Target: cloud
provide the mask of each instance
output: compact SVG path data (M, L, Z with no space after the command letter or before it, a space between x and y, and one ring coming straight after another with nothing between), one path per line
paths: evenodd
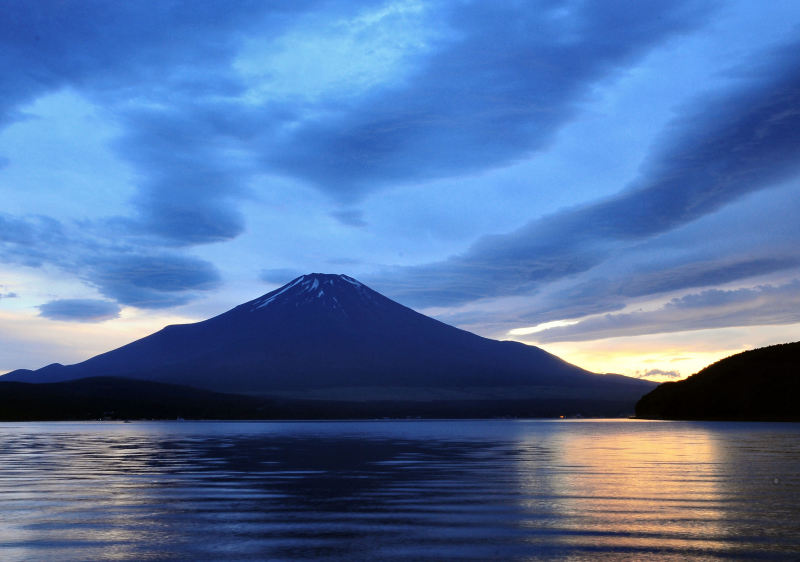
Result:
M15 108L48 90L54 90L69 84L79 84L83 87L108 90L132 83L147 83L155 78L154 69L189 63L193 58L218 60L230 46L214 42L192 42L185 39L210 31L208 16L212 15L222 21L242 16L240 9L216 10L214 14L209 13L210 6L200 2L191 7L174 3L118 4L90 0L79 5L69 2L49 2L33 6L26 1L6 2L0 20L0 29L4 38L3 74L7 77L0 113L7 121L14 118Z
M635 377L642 379L651 379L653 378L658 380L665 379L678 379L683 376L677 371L672 370L670 371L665 371L658 369L652 369L647 371L637 371Z
M524 10L502 3L439 4L419 10L411 28L435 28L434 38L415 56L404 57L406 80L368 80L366 90L311 100L305 95L281 96L279 84L253 85L253 77L240 73L241 43L234 38L263 36L290 37L296 30L284 13L275 15L266 7L234 5L233 13L222 16L206 5L196 16L196 29L182 23L177 29L201 48L196 53L171 40L174 13L157 14L159 26L145 35L158 45L161 73L153 75L144 58L132 45L114 48L130 60L130 68L92 68L90 79L79 85L115 112L125 132L115 144L118 155L135 166L141 178L133 201L138 215L130 223L136 233L150 233L167 245L192 245L230 240L245 231L244 219L238 208L254 175L266 172L298 177L338 200L352 202L391 183L463 174L509 163L545 146L595 81L613 73L666 38L701 23L704 3L655 2L647 15L630 10L623 4L605 3L603 10L589 6L578 9L564 21L547 2L540 10ZM379 11L372 5L330 2L322 4L324 16L305 22L321 32L330 32L328 21L335 21L338 33L376 17L381 25L390 25L388 13L409 18L409 11L387 3ZM341 223L357 227L367 226L359 210L347 209L330 213ZM604 25L616 18L626 23L610 37ZM292 3L296 18L310 8L312 3ZM253 90L267 87L263 99L251 100ZM502 29L504 48L496 49L496 38ZM653 29L652 18L659 18L659 26ZM135 13L135 27L143 16Z
M481 238L464 253L438 263L390 270L376 280L394 295L416 305L455 305L483 297L531 294L541 286L585 272L636 247L646 241L707 216L753 192L773 187L800 174L800 146L795 133L800 127L800 49L785 46L768 57L735 88L704 97L683 112L666 131L660 146L644 167L638 179L615 196L538 219L511 233ZM683 284L702 282L702 277L735 278L758 266L744 261L708 270L682 271ZM657 290L658 279L642 280L639 291ZM414 280L412 291L403 287L408 279ZM782 264L762 262L763 266L779 268Z
M117 240L108 236L110 225L70 224L43 217L15 218L0 214L0 229L0 257L7 263L16 263L33 267L54 266L67 273L75 275L118 303L143 308L165 308L187 303L197 296L198 292L211 290L219 286L221 280L219 272L210 262L194 257L151 249Z
M633 297L650 295L681 289L719 285L747 278L796 268L800 266L800 256L784 255L785 256L745 257L725 257L715 262L696 262L645 272L626 282L618 282L614 289L617 294Z
M132 164L139 179L139 193L133 202L139 215L130 223L136 235L146 232L170 245L190 245L230 239L242 233L245 224L234 202L253 170L237 161L237 153L254 130L271 128L276 124L258 108L251 110L239 100L248 88L234 66L245 36L279 34L295 14L302 13L320 2L298 1L282 5L244 0L221 5L211 1L118 3L89 0L85 2L49 2L33 6L23 1L6 2L0 15L0 33L4 40L0 70L4 76L4 94L0 104L0 126L23 117L18 108L44 94L70 87L102 108L123 130L115 145L119 155ZM325 3L333 13L352 10L352 3Z
M670 264L662 255L664 262L646 263L618 260L613 263L618 270L605 276L587 274L581 280L563 287L549 288L542 297L518 312L517 320L524 323L536 324L556 319L563 320L622 310L631 299L690 289L720 285L777 272L790 271L800 267L800 256L784 255L773 255L749 257L721 255L718 259L704 257L687 263ZM762 251L768 253L776 250L765 246ZM658 255L659 249L651 250Z
M244 231L244 219L234 204L234 199L243 196L245 183L248 177L247 168L240 160L236 143L226 138L208 115L201 114L191 101L182 106L153 109L137 109L123 114L127 133L115 143L118 154L144 172L133 201L138 215L131 223L134 232L155 235L169 245L191 245L223 241L237 236ZM221 106L218 111L223 114L228 110Z
M332 212L331 215L341 223L345 225L358 228L362 228L369 225L363 217L363 213L361 211L354 209L346 209Z
M40 315L53 320L83 322L101 322L119 317L120 307L115 303L107 301L91 299L60 299L48 302L39 306Z
M508 2L432 3L408 21L425 31L398 59L398 72L373 76L332 96L313 97L313 92L280 92L275 83L241 71L241 56L251 41L265 36L259 55L270 61L279 43L291 59L291 34L350 28L376 10L375 5L332 1L277 4L244 1L222 6L214 2L113 3L99 2L37 4L8 2L0 16L0 29L7 44L0 68L8 79L0 105L0 124L20 117L19 108L44 93L70 87L103 109L121 131L112 148L133 168L136 184L132 215L90 225L89 232L76 233L76 226L46 218L0 215L0 254L4 260L36 267L48 263L75 274L122 304L147 307L172 307L218 285L221 276L209 262L173 253L175 248L230 240L246 231L241 205L250 198L271 196L269 182L254 183L253 178L283 174L299 178L346 205L388 186L497 168L527 158L548 146L600 83L616 77L665 42L706 24L713 4L703 1L655 1L645 11L632 9L628 2L576 3L543 2L532 10ZM638 180L613 197L537 219L515 232L482 238L463 253L442 262L387 271L375 285L411 305L452 305L491 297L540 294L544 284L572 280L649 239L702 218L750 192L768 187L797 171L798 87L800 83L797 50L788 45L731 89L696 101L673 122ZM621 310L627 297L745 275L759 267L779 269L793 257L763 256L671 270L675 277L660 277L658 268L626 285L617 279L554 288L560 297L529 311L529 317L545 320ZM366 226L361 212L350 205L330 213L345 225ZM169 273L148 275L148 263Z
M66 232L59 221L48 217L38 216L19 218L0 212L0 258L5 262L12 262L31 267L38 267L50 259L51 254L58 249L62 250L69 246L70 242Z
M13 292L9 292L7 293L0 293L0 299L5 299L18 298L17 294Z
M231 240L246 230L240 204L251 196L250 181L260 174L287 174L306 181L341 201L353 201L390 183L463 174L507 164L545 146L596 82L615 73L662 41L703 22L706 2L653 2L646 13L632 10L623 2L573 7L566 18L557 5L545 1L539 9L523 10L508 3L456 2L414 8L406 5L307 1L276 5L241 0L222 7L215 2L113 3L88 1L77 8L69 2L32 7L26 2L8 2L0 16L0 28L6 43L0 69L8 79L0 105L0 124L19 117L18 108L46 93L70 87L103 109L121 131L114 143L115 152L134 168L137 192L131 201L135 214L124 219L130 244L145 238L147 247L196 245ZM317 99L288 94L242 70L241 58L255 38L270 37L255 54L269 62L270 54L297 32L297 21L304 23L306 36L313 31L375 33L374 27L404 24L403 30L427 29L417 38L421 45L393 43L396 52L386 51L384 36L374 67L387 56L403 67L391 75L368 78L356 93L345 87L336 95ZM357 209L333 211L339 222L358 227L367 225ZM609 21L617 22L613 35L606 30ZM29 261L42 260L32 252Z
M540 343L570 341L581 341L642 334L688 331L733 326L771 325L790 324L800 322L800 279L780 285L761 285L756 287L727 290L711 289L674 298L656 310L611 314L588 318L571 325L542 330L531 337Z
M266 146L264 160L272 167L305 180L341 200L352 201L387 184L461 175L513 163L548 145L561 125L574 115L576 107L597 81L611 75L667 38L703 23L708 12L706 2L649 2L647 10L632 10L626 2L581 3L569 6L569 16L563 17L565 6L547 1L535 8L521 10L511 2L477 2L443 3L431 18L441 30L427 56L420 58L402 85L391 84L323 113L317 118L302 120L277 142Z
M128 100L135 100L137 95L166 98L173 94L224 94L234 87L231 73L226 71L240 48L242 36L251 33L270 33L283 26L292 15L304 12L321 2L301 0L285 4L267 4L250 0L241 0L223 5L210 0L123 3L89 0L79 2L49 2L32 5L24 0L8 0L4 5L0 20L5 55L0 63L6 79L1 113L7 117L13 114L14 108L48 90L54 90L69 84L98 95L119 99L125 93ZM220 73L209 77L205 72L213 69Z
M286 268L274 268L270 269L265 269L260 272L259 279L267 283L282 285L308 272L302 272L298 270Z
M97 286L101 293L121 303L141 308L164 308L184 304L192 299L194 291L204 291L219 287L220 277L215 267L208 262L195 258L179 255L162 254L158 255L132 255L108 256L90 263L88 281Z

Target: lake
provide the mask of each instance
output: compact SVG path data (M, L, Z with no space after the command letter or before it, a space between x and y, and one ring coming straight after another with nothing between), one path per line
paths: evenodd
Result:
M414 560L637 560L800 559L800 424L641 421L633 420L504 420L410 421L266 422L0 423L0 559L5 560L246 560L251 559Z

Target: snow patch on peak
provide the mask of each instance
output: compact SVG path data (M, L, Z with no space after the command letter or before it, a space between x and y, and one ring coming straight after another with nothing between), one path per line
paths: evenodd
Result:
M359 282L352 278L348 276L341 274L339 278L356 287L361 288L363 285Z
M268 305L276 299L276 298L295 286L297 285L305 279L305 274L292 282L277 293L265 299L261 302L256 302L254 307L250 310L254 311L258 309L262 308Z

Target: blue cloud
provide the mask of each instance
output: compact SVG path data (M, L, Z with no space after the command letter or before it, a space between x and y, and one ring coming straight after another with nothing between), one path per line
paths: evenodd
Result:
M588 318L572 325L544 330L531 336L537 342L542 343L562 341L582 341L613 337L719 328L734 326L774 325L800 323L800 280L796 279L781 285L763 285L752 288L729 290L711 289L673 299L657 310L614 314Z
M208 262L195 258L177 255L161 254L159 255L130 255L108 256L95 260L88 260L90 270L86 280L98 287L101 293L121 303L142 308L164 308L187 303L195 296L194 291L206 291L218 287L220 283L220 275L214 266Z
M259 279L270 284L277 284L282 285L302 275L307 272L286 268L272 268L262 270L259 275Z
M144 308L163 308L184 304L196 297L198 292L216 289L221 281L219 272L210 262L197 258L165 252L154 251L108 238L106 233L115 226L102 225L99 232L85 225L66 225L53 219L34 217L22 219L0 215L0 256L5 262L37 267L47 264L76 275L90 285L97 287L102 294L122 304Z
M71 243L60 222L49 217L37 216L22 218L0 213L0 260L7 262L19 263L31 267L38 267L50 260L53 250L66 248Z
M719 285L739 280L800 267L800 256L766 256L753 258L747 257L724 258L714 262L707 261L683 264L670 268L660 268L656 271L644 272L627 281L619 281L615 289L616 294L633 297L650 295L683 289Z
M185 64L196 58L218 60L232 46L214 42L187 42L186 37L210 32L211 16L222 21L243 16L241 10L213 9L210 3L198 2L190 6L173 3L113 3L91 0L78 4L70 2L45 2L34 5L23 0L4 3L0 24L4 55L1 68L6 80L0 114L6 121L14 118L15 108L46 91L69 85L107 89L126 83L150 83L155 68Z
M717 259L698 261L673 265L665 261L652 264L637 264L635 271L625 271L614 278L589 277L565 288L548 292L546 298L538 299L538 304L520 312L515 319L519 322L533 325L553 320L572 319L590 315L619 311L624 308L631 298L651 296L676 291L720 285L772 273L795 270L800 266L800 256L782 256L736 257L721 256Z
M191 101L179 108L143 109L126 112L124 121L127 126L127 134L116 142L116 149L124 158L145 172L139 185L139 190L133 201L138 214L131 224L133 232L151 234L161 238L167 245L189 245L221 241L236 237L244 231L244 219L233 203L234 199L244 195L243 185L248 177L231 154L239 147L224 135L208 116L193 114ZM218 112L225 114L229 108L221 107Z
M796 133L800 128L800 45L787 46L772 54L739 88L701 99L674 122L638 180L614 197L541 218L510 234L484 237L462 254L438 263L389 271L376 280L395 295L417 305L459 304L483 297L530 294L543 284L583 273L649 239L688 224L714 212L752 192L770 188L800 173L800 145ZM745 275L759 264L742 262L738 264L717 264L718 271L683 271L673 287L701 282L703 277L732 278ZM777 270L798 260L796 254L785 258L768 256L760 265ZM639 293L669 289L669 281L642 280ZM416 280L414 291L405 291L403 286L409 278Z
M709 1L648 2L647 11L631 9L629 2L573 3L545 1L527 10L512 2L460 2L432 4L427 24L440 30L423 54L408 60L404 80L381 83L335 100L277 99L268 92L261 101L242 101L248 87L233 66L245 36L280 36L294 25L297 15L319 6L328 19L358 12L361 5L349 2L233 2L223 6L216 2L52 3L7 2L0 16L0 32L5 50L0 67L7 79L0 105L0 124L20 117L19 107L45 93L69 86L103 108L121 130L113 149L133 168L137 190L131 201L133 215L90 226L87 233L76 234L74 226L42 217L0 216L0 256L6 261L34 266L50 263L74 273L120 303L145 307L173 307L219 285L220 275L208 261L181 257L161 249L230 240L247 230L240 205L253 195L252 178L283 173L313 185L340 205L330 215L351 226L366 226L362 214L351 204L383 187L506 166L549 146L563 125L570 121L597 84L619 75L661 44L705 24L713 11ZM797 172L800 74L796 44L755 63L736 88L703 98L685 110L665 133L638 180L613 197L536 220L510 234L487 237L445 262L389 271L375 286L412 305L457 304L488 297L537 293L548 282L574 279L637 244L702 218L746 194L775 184ZM796 265L795 256L766 255L648 270L626 284L617 279L588 281L552 291L557 298L527 313L530 320L618 311L627 298L743 278L757 271L780 271ZM285 282L267 271L262 277L271 282Z
M646 10L632 10L627 2L583 3L571 6L568 18L557 17L564 5L548 1L526 10L510 2L477 2L441 3L435 18L439 27L451 32L436 43L438 50L423 59L401 88L394 85L374 92L341 109L326 112L327 117L305 120L278 143L265 147L265 161L286 173L304 179L342 200L353 200L386 184L466 174L511 163L547 146L597 80L607 77L667 38L703 22L708 10L705 2L649 2Z
M121 156L133 164L140 178L140 192L134 203L140 215L130 223L136 235L144 231L161 238L167 246L214 242L235 237L243 231L243 221L231 198L240 195L246 173L236 169L220 145L235 121L239 143L246 140L248 130L272 126L258 111L244 115L242 109L219 107L219 101L243 95L245 87L232 65L247 34L270 35L285 27L293 15L304 12L319 2L309 0L278 4L241 0L223 5L209 0L123 3L89 0L81 3L6 1L0 14L0 34L4 56L0 61L0 70L5 78L3 96L0 102L0 126L23 117L18 108L46 93L69 86L107 110L125 130L116 147ZM334 11L353 10L354 3L325 3ZM226 125L226 115L239 115Z
M248 86L233 66L245 36L279 35L291 27L293 17L320 6L329 20L358 13L362 5L351 2L293 2L287 5L242 1L220 5L214 2L118 3L91 1L79 4L55 3L32 7L26 2L8 2L0 16L0 30L7 46L0 68L8 79L0 111L9 120L20 105L48 91L71 86L109 111L124 131L114 145L119 155L134 166L139 180L133 203L137 214L128 220L131 236L151 235L157 243L173 246L218 242L236 237L246 228L238 208L252 174L282 172L304 179L340 200L351 200L390 183L461 174L506 164L546 145L596 81L614 73L662 41L705 21L707 2L651 2L646 14L618 1L572 7L568 17L558 17L563 5L546 1L536 8L523 10L509 2L442 3L431 6L428 23L441 31L426 54L410 62L412 75L402 84L379 85L340 104L309 107L306 101L241 102ZM340 221L355 227L366 225L356 209L333 212Z
M364 218L361 211L354 209L343 209L331 213L331 215L344 225L360 228L368 226L368 224Z
M48 302L39 306L40 316L54 320L84 322L101 322L119 317L120 307L115 303L107 301L91 299L61 299Z
M575 7L569 17L557 17L562 5L546 1L536 8L523 10L509 2L442 3L431 6L428 24L441 31L427 53L409 62L411 75L403 84L379 85L338 104L309 105L306 101L269 100L259 104L241 102L248 86L233 66L245 36L279 35L292 27L292 18L319 6L330 20L357 13L362 5L351 2L294 2L284 5L249 2L106 3L84 2L79 7L58 3L33 9L25 2L9 3L0 16L0 29L9 47L0 69L9 80L0 111L9 120L17 107L46 92L71 86L110 112L123 131L115 143L116 152L136 169L138 194L132 200L137 215L129 218L130 236L149 235L155 243L173 247L229 240L246 229L239 207L254 174L285 173L303 179L341 201L351 201L391 183L463 174L507 164L547 145L595 82L614 73L665 39L705 21L706 2L651 2L646 15L621 1ZM332 216L351 226L366 226L358 210L333 211Z

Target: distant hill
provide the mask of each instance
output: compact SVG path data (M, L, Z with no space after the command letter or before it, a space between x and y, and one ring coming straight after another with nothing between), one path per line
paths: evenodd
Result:
M707 367L683 381L663 383L636 403L636 416L641 418L662 419L800 421L800 341L751 350L725 358Z
M111 377L90 377L72 381L44 383L0 382L0 421L100 420L171 419L277 420L316 419L437 418L555 417L565 412L585 412L590 416L614 416L627 404L581 399L554 401L547 399L420 400L406 401L397 399L365 401L287 399L212 392L187 386Z
M270 403L250 397L218 393L184 386L110 377L92 377L66 382L37 384L17 382L0 382L0 421L93 420L106 418L113 419L175 419L181 417L189 419L250 419L271 416Z
M1 377L0 381L47 383L101 376L119 377L190 386L206 390L288 400L343 403L484 402L508 403L525 400L547 405L547 410L557 414L612 415L632 413L635 401L655 384L616 375L597 375L570 364L538 348L515 342L490 340L431 319L393 301L346 275L311 274L301 276L280 288L211 319L192 324L169 326L151 335L73 366L54 364L35 371L18 370Z

